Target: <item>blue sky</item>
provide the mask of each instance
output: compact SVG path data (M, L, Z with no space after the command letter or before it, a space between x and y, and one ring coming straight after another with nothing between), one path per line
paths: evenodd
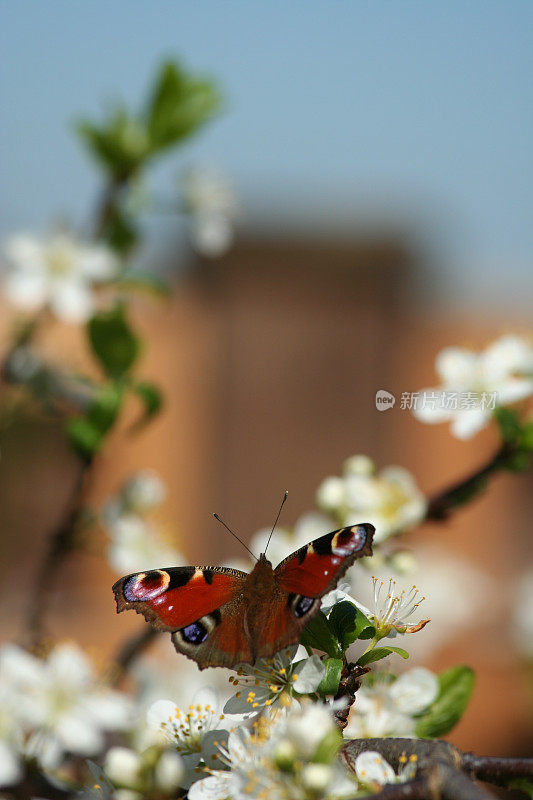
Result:
M157 170L156 183L167 190L180 166L195 160L218 164L233 176L251 227L337 230L341 234L384 225L408 230L425 250L428 266L449 300L477 297L492 303L516 291L516 282L533 290L532 32L533 6L530 0L462 2L323 0L285 2L249 0L141 1L11 0L0 5L0 93L3 111L0 132L0 235L19 228L43 228L56 217L68 214L81 221L93 202L98 177L68 128L77 115L100 116L105 103L120 96L137 104L158 61L167 55L180 57L189 67L217 76L226 96L225 114L182 152Z

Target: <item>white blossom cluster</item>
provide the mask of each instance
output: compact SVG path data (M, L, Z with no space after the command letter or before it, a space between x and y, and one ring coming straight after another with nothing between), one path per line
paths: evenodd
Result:
M441 386L423 390L419 394L439 394L469 392L479 395L494 395L496 407L510 405L533 395L533 344L529 339L515 335L504 335L490 344L481 352L459 347L447 347L436 356L435 369L441 381ZM489 423L492 411L482 405L471 408L453 408L444 403L437 404L425 403L414 408L413 412L419 420L428 423L450 422L452 434L460 439L469 439Z
M0 649L0 786L9 786L18 782L23 775L25 762L35 760L45 772L57 771L65 762L67 754L85 757L95 756L103 752L108 732L125 731L131 726L133 718L133 703L125 693L112 690L96 679L93 667L81 649L76 644L60 644L51 651L46 659L39 659L16 645L5 644Z
M379 472L371 459L365 456L358 455L350 458L344 463L342 476L327 477L317 490L317 505L324 512L333 516L339 526L347 526L364 521L373 524L376 529L374 542L379 543L392 536L397 535L413 527L423 519L427 505L425 498L418 488L411 474L406 470L397 466L390 466Z
M184 558L178 551L165 541L157 529L148 521L147 516L163 501L166 491L163 483L155 472L148 470L142 470L128 479L116 496L107 503L101 516L101 522L109 537L107 555L112 568L121 574L182 563Z

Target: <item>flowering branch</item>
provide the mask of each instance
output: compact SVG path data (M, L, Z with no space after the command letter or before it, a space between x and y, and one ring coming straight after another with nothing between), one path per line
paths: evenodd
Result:
M431 797L435 800L490 800L494 795L477 784L476 779L499 785L505 785L513 778L531 779L533 775L533 759L500 758L482 757L460 751L457 747L440 740L435 741L395 738L381 739L353 739L342 747L342 757L349 768L355 771L356 758L363 752L370 751L380 753L396 770L407 758L416 762L416 777L404 783L388 786L373 796L377 800L402 800Z

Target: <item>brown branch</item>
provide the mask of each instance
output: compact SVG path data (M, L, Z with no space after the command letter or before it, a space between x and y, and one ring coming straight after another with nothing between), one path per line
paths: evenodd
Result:
M150 626L145 625L141 631L129 637L119 649L113 661L113 672L112 683L115 684L119 683L134 662L153 642L160 632Z
M433 800L491 800L495 796L487 789L479 785L476 780L505 785L511 778L523 777L530 778L533 774L533 759L512 759L475 756L470 753L464 753L455 746L443 741L392 738L388 739L358 739L347 742L342 749L341 755L349 769L355 771L355 762L359 754L366 751L377 751L388 761L396 772L407 757L416 756L417 772L415 778L402 784L391 784L372 796L378 800L417 800L424 797Z
M462 505L474 495L485 488L488 477L504 468L506 464L514 454L519 452L518 448L505 442L488 462L468 476L457 482L430 498L425 517L426 520L435 521L444 521L454 509Z
M83 462L78 476L67 505L57 526L51 533L45 555L39 566L37 575L33 585L27 615L27 625L29 636L29 643L32 649L38 649L43 643L45 636L45 619L49 604L51 591L58 571L65 559L76 547L75 536L78 524L83 516L85 496L90 475L91 460Z

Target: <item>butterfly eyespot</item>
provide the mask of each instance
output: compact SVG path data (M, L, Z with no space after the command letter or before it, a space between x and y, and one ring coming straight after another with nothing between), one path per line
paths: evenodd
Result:
M202 623L198 621L180 630L182 638L188 643L197 645L202 643L208 637L208 630Z
M170 580L170 576L166 571L160 570L153 570L149 572L133 575L124 582L123 589L124 596L127 601L132 602L140 600L146 601L154 598L163 593L168 587Z
M289 596L289 604L294 614L298 619L310 612L316 602L320 602L315 598L306 597L297 594Z

